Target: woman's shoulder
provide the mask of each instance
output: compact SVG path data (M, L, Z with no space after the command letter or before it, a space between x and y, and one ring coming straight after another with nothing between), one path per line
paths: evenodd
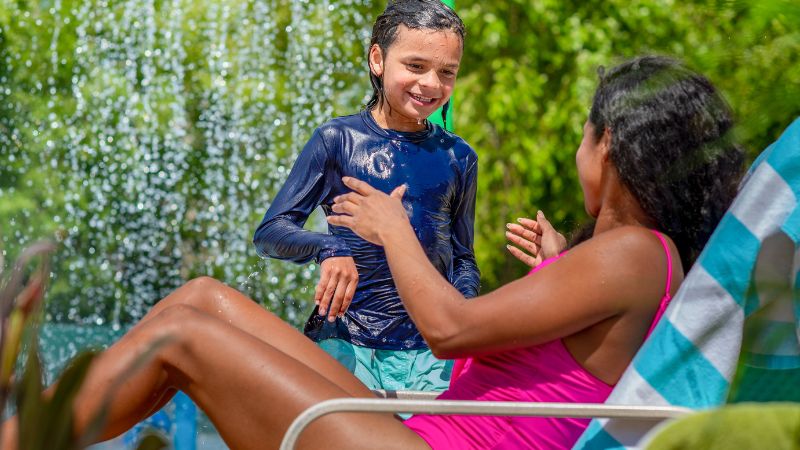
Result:
M637 247L643 245L648 247L652 244L659 242L657 236L658 232L652 229L636 225L622 225L595 234L592 238L587 240L587 243L592 242L596 245L606 245L613 242Z
M676 248L670 238L662 233L640 226L624 225L596 234L591 238L580 244L568 252L588 263L601 264L612 268L622 276L635 276L644 280L663 281L664 274L672 268L667 267L671 261L679 260ZM664 238L663 244L659 236Z

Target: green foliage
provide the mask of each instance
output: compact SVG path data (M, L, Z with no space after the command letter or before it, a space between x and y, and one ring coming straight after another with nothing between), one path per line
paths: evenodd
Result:
M330 117L355 112L370 90L363 61L370 24L386 2L362 0L153 2L149 29L125 13L136 2L0 0L0 242L12 256L32 238L57 232L69 250L57 259L50 314L60 321L90 317L100 323L127 321L131 311L148 305L193 275L212 275L233 284L295 323L303 320L316 276L314 268L258 261L248 240L292 161L314 126ZM505 252L504 224L542 209L558 228L568 232L586 219L573 161L597 78L596 69L645 52L674 55L706 75L726 94L740 122L737 134L754 157L800 112L800 4L790 0L716 0L681 2L675 0L591 1L511 0L499 2L455 2L469 32L455 99L455 131L476 148L480 157L476 250L484 292L521 275L526 270ZM136 185L159 185L166 194L155 196L126 184L139 155L146 151L164 168L174 161L183 175L167 183L153 171L141 176ZM319 61L335 62L332 70L319 70ZM141 224L144 212L159 219ZM147 295L136 294L144 284L152 288ZM128 209L144 198L142 211Z
M660 429L645 448L653 450L703 449L709 450L750 449L759 448L781 450L793 450L800 449L800 406L796 403L775 403L729 405L709 411L698 412L672 422Z
M753 157L770 143L800 112L800 5L789 0L680 2L657 0L565 1L543 0L513 0L502 2L477 2L456 5L469 30L456 95L456 131L478 150L480 161L478 201L476 224L476 254L482 273L484 293L523 274L526 269L505 251L504 224L520 217L532 217L541 208L557 228L567 233L586 220L573 155L579 144L597 78L596 71L599 66L611 66L626 58L648 53L672 55L685 61L689 66L708 76L724 92L738 117L738 136Z
M67 367L55 388L51 398L42 395L43 387L41 382L42 374L37 351L33 350L28 353L28 359L16 399L19 422L19 448L35 450L56 449L79 449L77 440L73 432L73 401L84 380L90 364L95 355L91 353L82 353Z
M375 15L376 5L356 0L303 2L285 0L140 2L0 0L0 161L0 239L12 256L33 237L56 233L66 249L59 256L48 314L57 321L89 319L96 324L123 324L140 316L147 307L189 278L199 275L212 275L242 289L288 319L296 318L299 304L309 302L316 268L259 262L249 240L293 160L315 126L333 116L357 111L369 87L364 68L364 22ZM336 36L349 36L338 45L331 45Z

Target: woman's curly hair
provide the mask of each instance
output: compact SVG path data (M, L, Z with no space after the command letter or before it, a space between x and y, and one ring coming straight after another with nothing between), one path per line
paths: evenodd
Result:
M610 129L611 141L610 157L623 182L645 211L656 223L658 228L672 238L677 247L686 271L692 265L735 196L743 170L744 152L734 140L732 114L730 108L708 79L690 70L674 59L657 56L645 56L628 61L605 72L600 70L600 83L595 93L589 118L599 138L606 129Z

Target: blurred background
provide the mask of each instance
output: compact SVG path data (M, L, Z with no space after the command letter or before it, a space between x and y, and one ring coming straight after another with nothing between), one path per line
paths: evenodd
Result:
M190 277L212 275L237 288L297 326L310 312L318 268L258 259L250 241L254 230L313 128L333 117L358 112L371 92L365 56L373 20L386 5L386 0L0 0L0 266L12 260L29 244L47 236L59 242L42 331L42 351L50 377L82 347L108 344L159 299ZM586 219L573 160L597 80L597 69L645 53L672 55L708 76L725 94L738 118L737 135L753 159L800 113L800 2L785 0L676 1L672 0L511 0L490 2L458 0L456 8L469 30L453 102L455 131L475 148L480 158L475 248L485 293L527 271L505 251L504 224L543 210L558 229L568 233ZM320 214L309 220L308 229L326 229ZM208 449L221 446L217 437L206 435Z
M350 0L0 0L0 256L11 262L24 246L47 236L60 242L46 308L45 358L50 355L51 373L83 344L107 342L145 312L149 306L191 277L210 274L239 289L298 326L310 312L317 268L258 259L251 243L252 234L303 145L317 126L335 116L358 112L371 92L365 56L373 19L386 7L386 1ZM458 0L455 7L467 26L468 35L453 103L456 132L475 148L480 157L475 249L485 292L525 273L525 268L505 251L504 224L542 209L558 229L568 232L586 219L573 160L597 80L597 67L614 65L626 58L647 53L672 55L708 76L724 93L738 117L737 134L753 159L800 113L800 2L785 0L676 1L670 0L511 0L490 2ZM316 215L307 227L324 231L324 221ZM87 336L81 345L74 338L81 332Z

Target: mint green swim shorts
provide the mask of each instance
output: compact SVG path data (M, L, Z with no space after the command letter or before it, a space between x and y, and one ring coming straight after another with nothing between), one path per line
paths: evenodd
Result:
M388 350L374 349L358 346L340 339L326 339L317 343L320 347L340 362L358 378L370 389L402 390L442 391L448 388L453 364L453 360L441 360L436 358L429 349L411 350Z

